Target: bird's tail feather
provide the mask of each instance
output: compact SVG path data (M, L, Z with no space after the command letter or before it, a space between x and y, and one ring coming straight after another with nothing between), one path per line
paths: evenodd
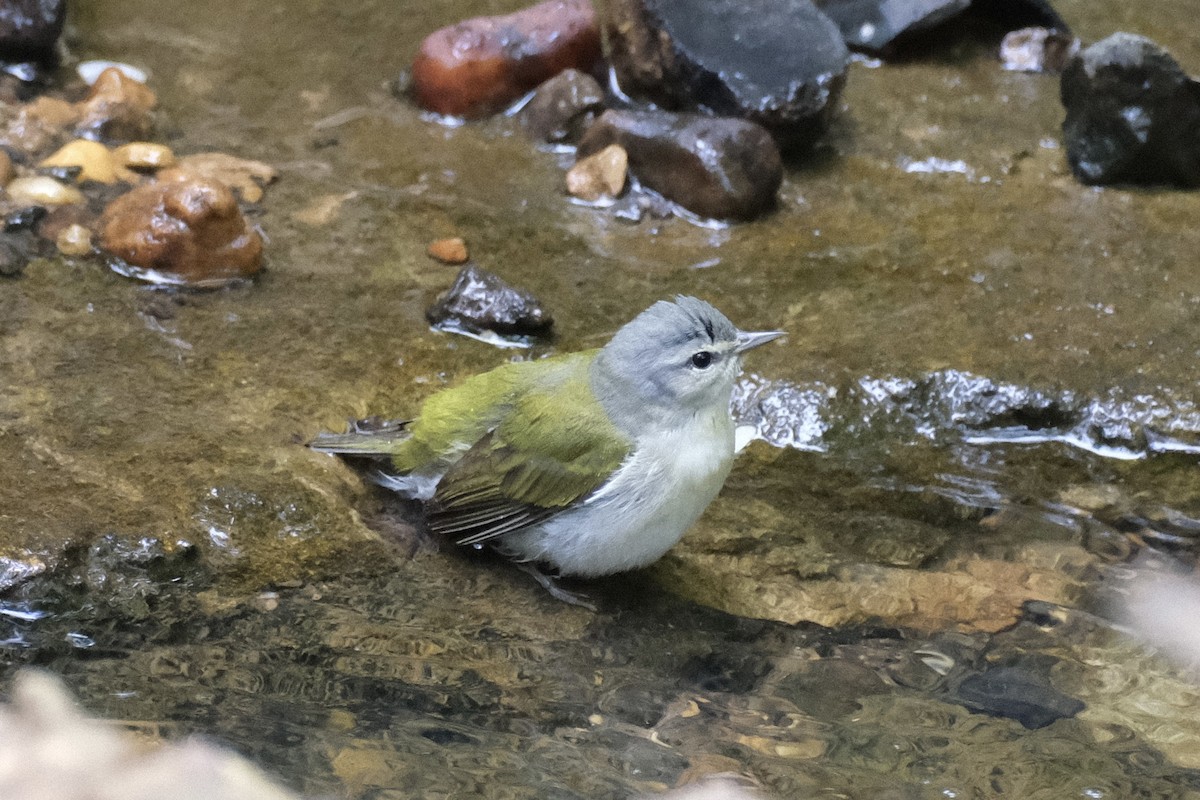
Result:
M319 452L349 455L374 456L389 454L401 443L409 438L409 420L379 420L375 418L351 422L348 432L342 433L321 432L308 443L309 447Z

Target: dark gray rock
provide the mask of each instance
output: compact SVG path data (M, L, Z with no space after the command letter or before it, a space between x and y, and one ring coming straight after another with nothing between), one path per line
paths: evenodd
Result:
M686 0L608 0L599 6L607 53L623 92L668 109L685 111L706 110L718 115L747 118L769 129L786 149L811 144L825 129L845 80L848 53L837 26L808 0Z
M1016 720L1028 729L1040 729L1060 719L1073 717L1086 707L1084 702L1056 690L1041 676L1017 667L997 667L969 676L959 684L954 695L955 700L973 711Z
M762 127L746 120L708 117L703 115L608 110L596 121L580 142L578 154L581 159L613 143L621 145L628 153L630 171L642 184L701 216L718 219L750 219L772 208L782 177L782 164L778 149L769 133Z
M1200 88L1170 55L1150 39L1127 33L1117 33L1081 51L1064 69L1061 85L1061 98L1066 111L1063 131L1068 163L1079 181L1090 184L1135 183L1163 183L1192 186L1200 184Z
M847 45L856 50L874 54L884 54L900 37L929 29L948 20L966 10L971 4L971 0L817 0L817 6L836 23Z
M0 4L0 60L11 62L48 57L52 53L54 45L62 31L66 14L66 0L3 0Z
M19 277L24 271L37 247L28 232L6 232L0 234L0 277L6 278Z
M817 6L837 24L850 48L874 55L890 55L912 37L944 24L970 10L970 16L987 20L1007 30L1038 26L1068 36L1071 30L1047 0L815 0Z
M426 317L434 327L443 330L481 334L489 331L504 336L540 336L548 334L553 322L552 317L531 293L511 286L495 275L468 263L459 273L453 285L426 312Z
M533 139L551 143L576 143L584 132L604 109L605 94L602 88L593 77L577 70L568 69L540 85L518 116L519 121Z

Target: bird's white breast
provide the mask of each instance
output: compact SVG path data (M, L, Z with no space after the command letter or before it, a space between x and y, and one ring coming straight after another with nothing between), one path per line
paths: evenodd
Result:
M633 452L608 483L582 505L533 528L506 537L503 548L518 558L548 562L565 575L594 576L637 568L657 560L680 539L718 493L730 469L733 457L734 429L727 411L721 408L720 413L695 417L672 432L639 438Z

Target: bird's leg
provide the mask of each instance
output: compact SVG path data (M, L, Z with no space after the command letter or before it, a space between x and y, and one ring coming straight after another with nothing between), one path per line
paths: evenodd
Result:
M533 562L516 562L516 566L535 580L553 597L559 601L585 608L593 612L597 611L596 606L584 595L568 591L559 586L555 577L542 572Z

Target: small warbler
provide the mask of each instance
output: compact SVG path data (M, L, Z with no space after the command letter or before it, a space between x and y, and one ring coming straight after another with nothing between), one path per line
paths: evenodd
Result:
M638 568L655 561L680 539L718 492L730 470L734 454L734 428L729 402L744 352L783 336L783 331L743 332L707 302L679 295L673 302L659 301L620 329L604 348L532 361L506 364L430 396L413 419L369 430L356 427L346 434L322 433L309 445L317 451L376 459L383 466L372 476L379 483L407 497L424 501L428 528L463 545L490 545L522 564L544 563L560 575L590 577ZM539 578L556 595L562 594L547 579Z

